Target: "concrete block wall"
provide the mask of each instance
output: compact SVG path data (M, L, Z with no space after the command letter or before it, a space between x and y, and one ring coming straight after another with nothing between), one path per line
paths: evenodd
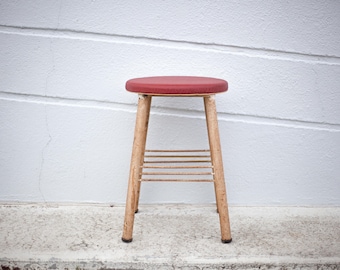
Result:
M0 201L41 202L94 202L124 204L133 136L137 96L124 90L125 81L134 77L160 75L193 75L219 77L228 80L230 87L229 92L217 96L217 102L229 203L233 205L275 205L340 206L340 2L334 1L134 1L75 0L71 1L1 0L0 8ZM195 98L154 98L147 145L151 148L199 148L207 144L202 100ZM141 203L210 203L215 201L212 184L151 184L145 183L142 188Z

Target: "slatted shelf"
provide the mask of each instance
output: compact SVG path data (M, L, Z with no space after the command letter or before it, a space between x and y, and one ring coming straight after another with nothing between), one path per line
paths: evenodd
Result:
M162 182L214 182L214 177L213 168L211 161L210 150L203 149L205 150L146 150L145 152L143 165L141 166L140 181L151 182L161 181ZM184 163L189 165L179 165ZM202 163L206 163L206 165L202 165ZM211 178L207 178L207 176L211 176Z

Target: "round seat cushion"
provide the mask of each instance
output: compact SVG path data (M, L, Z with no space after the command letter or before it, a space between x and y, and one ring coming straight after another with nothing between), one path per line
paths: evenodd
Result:
M228 90L228 84L225 80L207 77L183 76L160 76L156 77L148 77L131 79L126 82L126 88L128 91L142 94L157 95L197 95L214 94L224 92Z

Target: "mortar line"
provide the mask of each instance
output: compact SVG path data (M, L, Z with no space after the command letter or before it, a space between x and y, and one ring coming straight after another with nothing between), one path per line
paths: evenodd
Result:
M274 49L221 44L220 43L192 41L169 39L151 37L116 34L90 32L77 30L67 29L40 28L36 27L25 27L0 25L0 33L30 36L36 36L52 38L56 38L75 39L97 41L113 43L121 43L137 45L145 45L159 47L177 48L184 49L218 52L244 56L265 58L286 60L298 62L317 62L321 64L336 65L340 65L340 56L332 55L325 55L311 54L300 52L278 50ZM139 44L135 43L139 40Z
M132 113L136 113L136 103L127 104L127 103L111 101L99 100L82 99L63 97L58 97L21 93L13 93L0 91L0 100L6 100L18 102L24 102L48 105L77 107L114 110L115 111L123 111ZM220 121L233 122L240 122L254 124L270 125L319 130L335 131L336 132L340 131L340 124L311 121L275 117L256 115L239 114L223 112L218 112L218 117ZM151 114L160 115L164 115L172 117L179 117L204 119L204 110L187 110L179 108L175 108L153 105Z
M19 102L23 102L41 104L60 106L80 107L91 108L106 109L135 112L134 106L138 103L132 104L128 104L120 102L110 101L104 100L86 99L67 97L49 96L45 95L22 93L13 93L4 91L0 91L0 100L7 100ZM118 108L114 106L121 106Z

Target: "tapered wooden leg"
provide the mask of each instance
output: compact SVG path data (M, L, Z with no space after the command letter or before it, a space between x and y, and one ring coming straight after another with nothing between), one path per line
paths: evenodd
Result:
M213 167L214 175L214 181L217 207L220 219L221 239L223 243L229 243L232 241L230 227L228 208L227 201L226 190L224 178L224 174L221 149L220 140L217 117L215 99L215 95L204 97L204 101L208 133L210 149Z
M152 96L145 96L141 95L140 98L147 98L150 100L148 101L147 102L147 107L145 113L148 114L144 117L146 117L146 122L144 126L145 130L142 131L145 136L143 139L144 144L140 147L142 147L142 155L139 160L139 164L140 168L138 176L138 180L140 177L141 172L142 174L142 170L141 166L143 166L144 161L144 157L145 151L146 141L148 129L148 125L149 121L150 111ZM139 181L137 181L137 186L135 196L135 213L139 212L138 211L139 201L140 196L141 182Z
M151 96L139 95L138 107L137 111L136 122L135 126L133 147L130 168L130 173L128 185L127 200L126 199L125 215L124 226L122 238L123 242L131 242L132 238L134 221L134 215L138 208L138 203L140 188L140 184L139 179L144 156L147 133L150 110L151 102Z

